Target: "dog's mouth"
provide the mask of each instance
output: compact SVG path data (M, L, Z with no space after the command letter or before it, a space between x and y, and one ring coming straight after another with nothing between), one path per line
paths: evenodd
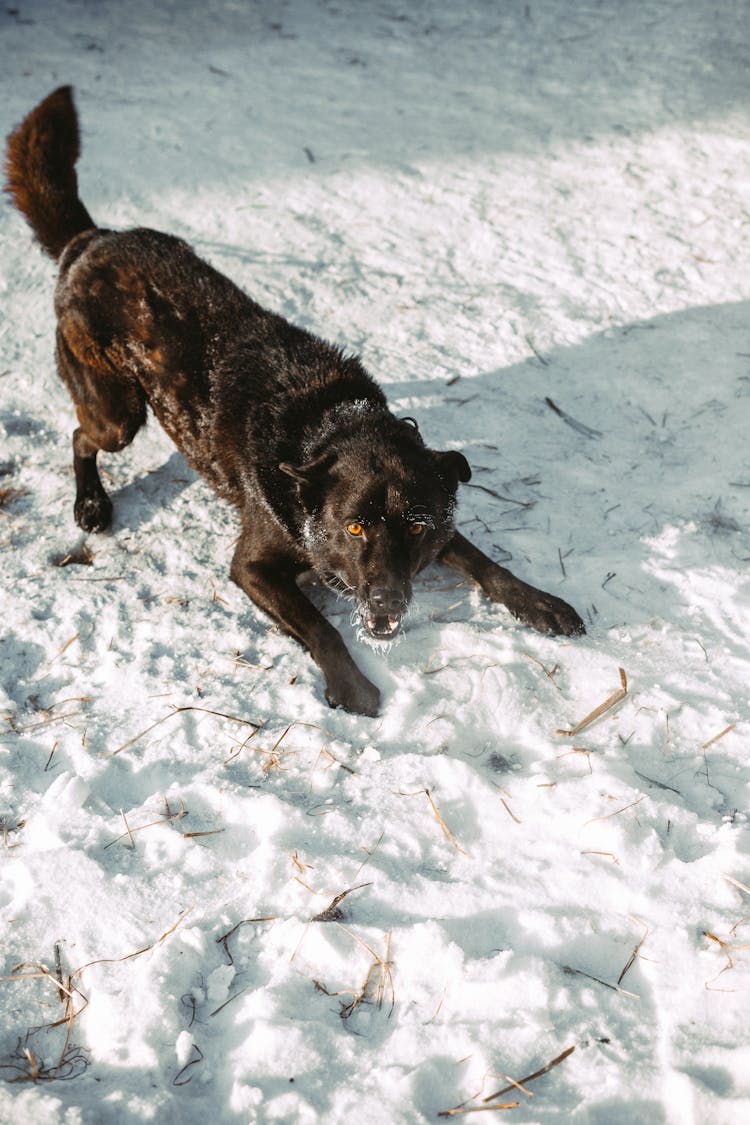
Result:
M379 613L371 614L366 611L362 615L362 620L368 634L375 639L385 640L394 638L400 631L403 616L393 614Z

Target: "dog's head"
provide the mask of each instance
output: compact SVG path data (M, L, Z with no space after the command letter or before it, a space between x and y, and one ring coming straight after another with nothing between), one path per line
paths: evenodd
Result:
M321 455L299 466L284 462L279 468L294 480L305 516L302 530L311 567L333 586L356 600L364 628L373 638L392 639L398 633L412 595L412 580L416 573L435 559L454 533L453 517L458 483L470 480L471 472L465 457L457 451L437 452L426 448L413 422L388 418L388 424L377 425L326 448Z

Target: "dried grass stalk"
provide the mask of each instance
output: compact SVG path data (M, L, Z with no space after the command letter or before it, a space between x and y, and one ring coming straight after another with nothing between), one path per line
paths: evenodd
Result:
M727 963L716 976L704 983L707 990L715 990L711 988L713 982L726 972L731 970L736 966L729 950L736 951L746 950L750 948L750 944L737 944L728 942L707 931L703 931L703 936L719 945L722 952L727 959Z
M501 797L500 799L502 803L512 820L519 825L523 823L512 811L505 799Z
M250 734L237 748L229 757L225 759L223 764L226 766L236 759L247 746L251 740L257 736L265 726L265 721L257 726Z
M65 1027L65 1034L58 1062L49 1067L27 1046L18 1057L25 1060L25 1065L5 1064L0 1069L9 1069L17 1072L10 1082L63 1080L74 1077L83 1072L88 1064L86 1058L78 1048L71 1047L70 1042L74 1020L88 1007L88 1000L72 982L72 976L68 976L67 982L63 979L59 948L55 946L56 972L52 973L43 963L32 964L23 963L15 967L10 975L0 979L7 982L34 979L48 980L56 989L64 1007L64 1013L61 1018L27 1032L26 1041L36 1032ZM81 1004L77 1009L74 1002L76 997L80 998Z
M312 918L311 921L316 922L322 922L339 921L344 917L343 913L339 908L339 904L350 894L358 890L372 885L372 882L367 882L345 890L335 896L327 908Z
M607 851L593 850L580 851L580 855L595 855L604 856L612 859L612 860L615 865L619 865L619 859L612 853Z
M363 847L359 849L365 852L366 857L360 865L356 872L354 877L356 878L364 868L370 861L372 857L378 849L384 837L384 832L381 832L379 837L372 849L368 851L368 849Z
M81 975L89 968L103 964L117 964L140 957L150 951L170 937L192 912L192 907L180 915L176 922L152 943L133 952L117 958L101 958L87 963L73 972L70 979L74 980Z
M565 1050L559 1055L536 1071L525 1077L519 1080L518 1084L514 1083L495 1092L484 1099L484 1103L490 1102L506 1093L510 1091L517 1085L524 1086L528 1083L544 1075L567 1059L576 1049L575 1044Z
M533 1098L533 1092L526 1089L526 1087L520 1082L515 1081L511 1076L507 1075L501 1075L513 1088L517 1088L529 1098Z
M623 812L638 805L645 799L645 795L621 808L609 814L603 816L592 818L584 823L584 827L591 823L603 821L619 815Z
M627 697L628 693L627 677L624 668L619 668L621 687L610 696L571 729L557 729L555 733L567 736L573 736L608 712Z
M192 1080L193 1074L186 1078L183 1077L190 1069L203 1060L204 1056L197 1044L193 1043L192 1048L196 1056L187 1062L178 1073L173 1080L173 1086L180 1086L188 1084Z
M470 858L468 854L459 844L447 826L440 813L431 796L429 788L425 788L424 790L436 818L442 829L456 850L468 858Z
M53 723L61 722L82 715L84 712L80 710L77 711L73 710L56 715L49 715L42 720L20 727L14 725L11 715L6 717L10 725L11 732L14 734L23 734L49 725Z
M178 714L189 712L198 712L217 716L239 724L251 727L256 730L260 728L261 724L235 716L198 706L188 705L176 707L169 713L163 716L144 730L113 751L105 752L104 756L113 757L128 749L166 721Z
M626 964L620 974L617 980L617 986L620 986L623 979L634 963L638 956L641 948L649 932L649 928L645 925L643 934L634 948Z
M532 1092L525 1089L526 1084L544 1075L561 1063L572 1054L575 1049L575 1045L568 1048L555 1058L538 1070L518 1081L513 1079L508 1076L504 1076L510 1084L484 1098L481 1103L471 1105L464 1103L451 1109L438 1113L438 1117L447 1118L477 1112L513 1109L519 1106L520 1102L497 1102L496 1099L513 1090L520 1090L528 1097L532 1096Z
M55 740L49 755L46 763L44 767L44 772L47 771L52 761L54 755L58 747L58 740Z
M72 644L80 638L80 632L77 632L66 641L52 658L49 663L49 667L60 657L61 657Z
M54 567L63 568L72 565L78 565L89 566L93 564L94 557L94 553L87 544L83 544L81 547L53 560Z
M28 1033L27 1038L35 1032L65 1027L65 1034L58 1062L49 1068L28 1046L18 1055L19 1063L0 1064L0 1070L10 1070L16 1072L10 1082L67 1080L76 1077L86 1069L88 1061L80 1049L71 1045L70 1039L75 1021L87 1007L89 1002L75 982L90 967L101 964L114 964L139 957L163 942L172 934L192 911L186 911L177 921L154 942L148 946L119 958L104 958L89 962L66 975L63 974L58 945L55 949L56 969L54 973L43 963L22 963L16 966L9 975L0 977L0 982L7 983L40 979L48 981L57 992L64 1006L64 1013L61 1018L34 1029Z
M177 821L188 815L183 802L180 802L180 807L176 812L172 812L165 797L165 812L157 819L142 825L131 828L122 809L121 815L127 831L104 846L105 850L127 837L133 849L135 846L134 835L148 828ZM188 835L199 835L211 833L193 833Z
M530 653L524 651L522 654L541 668L545 675L555 687L558 691L562 692L562 690L555 680L555 676L559 670L559 665L557 664L550 670L544 665L542 661Z
M19 831L25 827L26 821L22 819L14 823L9 822L4 818L0 818L0 831L2 838L3 847L7 850L12 850L22 845L19 843L10 844L9 838L11 833Z
M378 1008L382 1007L387 984L390 991L391 1002L388 1017L392 1014L395 1007L395 988L392 975L390 958L391 940L390 931L386 937L386 950L385 957L381 957L364 941L339 922L339 928L366 950L373 959L361 988L356 992L349 991L330 994L319 982L314 982L317 988L330 996L349 995L353 997L348 1003L340 1003L340 1015L343 1020L349 1019L360 1005L371 1000L374 990L376 1003Z
M521 1104L517 1101L504 1103L496 1103L488 1105L478 1105L462 1107L458 1107L445 1111L439 1112L437 1116L443 1118L453 1117L477 1112L506 1110L516 1108Z
M251 987L248 985L236 992L214 1010L209 1013L211 1017L215 1016L227 1006L238 998L248 990Z
M723 877L728 882L750 896L750 887L731 876L725 874Z
M578 975L599 984L604 987L632 999L640 999L639 995L628 991L620 987L619 984L613 984L577 968L566 965L561 965L563 971L569 975Z
M228 943L231 937L243 926L247 924L268 922L277 920L278 916L262 916L246 919L240 921L226 933L217 938L216 942L221 944L227 957L229 965L234 965L234 960L228 948Z
M710 739L701 746L701 750L704 751L721 739L736 728L737 723L732 723L725 728L719 733Z

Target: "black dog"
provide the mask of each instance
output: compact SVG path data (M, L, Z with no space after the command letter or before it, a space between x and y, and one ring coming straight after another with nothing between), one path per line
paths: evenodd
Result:
M379 709L379 690L362 675L337 632L298 588L296 578L311 567L323 580L356 600L364 627L375 638L395 637L410 599L414 574L436 559L477 581L489 598L505 605L518 619L543 632L573 635L585 632L581 619L569 605L524 583L486 557L453 528L457 483L470 480L470 469L461 452L436 452L426 447L413 421L391 415L384 395L357 360L261 308L176 238L144 228L118 234L97 228L78 196L76 169L80 132L69 86L50 94L9 137L6 161L7 189L46 252L61 263L56 295L58 367L76 406L79 424L73 436L77 524L86 531L103 531L111 522L112 506L97 474L96 453L124 449L145 421L147 402L188 462L241 511L242 531L231 568L232 579L289 634L305 645L325 676L328 703L371 716Z

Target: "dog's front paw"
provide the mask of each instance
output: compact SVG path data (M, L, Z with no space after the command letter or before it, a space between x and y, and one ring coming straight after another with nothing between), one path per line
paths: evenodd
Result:
M355 669L356 674L351 673L346 676L338 676L327 683L326 698L330 706L336 708L341 708L351 713L375 717L378 713L380 705L380 691L365 677Z
M101 532L106 530L111 526L113 509L111 501L105 492L92 496L77 497L74 508L74 515L77 525L86 532Z
M586 634L585 624L575 609L563 600L553 595L537 590L532 587L527 587L515 598L505 603L513 615L525 624L542 633L554 635L574 636Z

